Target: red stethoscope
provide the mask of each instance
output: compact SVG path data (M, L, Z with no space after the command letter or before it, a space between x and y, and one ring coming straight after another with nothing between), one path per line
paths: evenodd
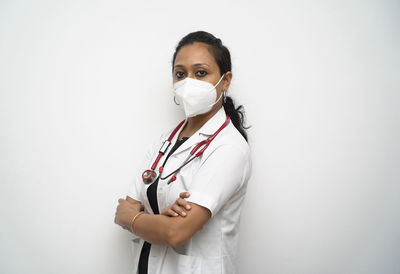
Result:
M206 139L200 142L193 148L188 156L185 160L182 165L168 175L162 178L162 175L164 167L162 166L159 167L160 179L164 180L171 177L168 184L176 180L176 173L185 166L197 157L201 156L203 153L214 139L220 132L223 129L229 124L230 118L227 114L226 116L226 120L216 132L212 135ZM185 120L181 121L170 135L168 139L163 142L163 144L159 150L159 153L153 164L150 169L144 171L142 175L143 182L146 184L149 184L155 181L157 174L155 170L160 160L165 153L168 149L171 143L171 141L177 132L181 127L184 124ZM202 146L203 148L198 152L197 152Z

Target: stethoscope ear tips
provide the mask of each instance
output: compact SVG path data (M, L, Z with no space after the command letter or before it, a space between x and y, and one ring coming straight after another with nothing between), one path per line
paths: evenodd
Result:
M144 183L149 184L153 182L156 177L156 172L153 170L148 169L143 172L142 177Z

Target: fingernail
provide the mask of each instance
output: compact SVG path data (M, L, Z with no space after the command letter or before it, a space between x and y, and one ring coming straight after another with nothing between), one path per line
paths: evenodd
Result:
M191 208L190 205L186 205L186 209L190 209Z
M183 214L181 215L186 216L186 213L184 212L181 213Z
M174 216L178 216L178 213L174 213Z

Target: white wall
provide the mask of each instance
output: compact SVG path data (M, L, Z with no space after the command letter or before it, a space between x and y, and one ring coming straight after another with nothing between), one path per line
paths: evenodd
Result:
M146 146L163 131L173 126L183 117L172 101L170 63L174 47L181 37L191 31L202 29L221 37L232 52L234 80L229 92L246 107L254 164L254 169L243 211L239 264L239 273L304 274L400 274L400 173L399 75L400 71L399 1L156 1L0 1L0 273L130 273L129 233L112 223L117 199L125 194L135 175Z

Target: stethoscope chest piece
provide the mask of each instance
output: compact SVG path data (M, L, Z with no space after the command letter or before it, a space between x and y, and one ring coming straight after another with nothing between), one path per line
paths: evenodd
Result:
M156 177L157 176L155 171L150 169L146 170L145 170L142 175L143 182L146 184L149 184L153 182Z

